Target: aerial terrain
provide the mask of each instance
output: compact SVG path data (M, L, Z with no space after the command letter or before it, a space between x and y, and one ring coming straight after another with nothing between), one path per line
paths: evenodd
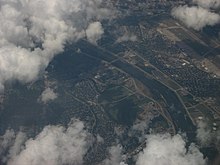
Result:
M5 165L220 165L220 0L88 0L0 0L0 147L0 164Z

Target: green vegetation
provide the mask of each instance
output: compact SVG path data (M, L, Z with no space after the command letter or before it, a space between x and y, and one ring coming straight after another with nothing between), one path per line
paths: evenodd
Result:
M101 95L99 99L99 100L102 104L106 102L116 102L132 94L131 93L130 91L129 91L125 88L121 86L111 86L105 90Z
M99 102L103 105L106 112L112 119L121 124L130 125L132 125L134 121L136 118L137 114L141 109L139 106L140 102L143 102L143 100L141 100L135 95L134 95L129 91L125 88L121 86L110 86L110 88L106 89L101 95L99 98Z

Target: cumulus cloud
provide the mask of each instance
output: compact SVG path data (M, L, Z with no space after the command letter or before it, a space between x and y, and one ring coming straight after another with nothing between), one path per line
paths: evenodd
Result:
M95 44L97 40L101 38L101 36L104 32L104 31L100 22L93 22L95 23L91 23L86 30L86 36L88 40L89 42L90 40L90 42Z
M54 92L54 90L48 87L48 88L45 89L42 93L39 99L40 99L40 102L41 100L44 104L57 98L58 97L57 93Z
M7 165L37 165L41 164L54 165L61 165L66 164L79 165L83 163L83 157L87 151L89 146L91 142L90 135L84 128L84 124L79 120L73 119L69 124L67 128L65 128L62 126L46 126L33 140L32 138L27 140L25 134L19 133L15 136L13 132L8 131L3 137L7 142L3 141L4 146L6 142L10 146L9 151L7 157ZM11 138L12 136L14 139L13 144Z
M15 133L14 130L7 130L3 136L0 136L0 163L3 162L5 163L8 159L9 158L14 156L18 153L19 153L22 148L22 145L26 139L26 134L22 132Z
M187 26L196 30L200 30L206 26L208 25L212 26L219 23L220 21L220 15L216 13L210 11L199 6L195 6L189 7L186 5L185 6L181 6L174 8L173 8L171 13L173 17L179 20L185 24Z
M186 148L186 143L183 138L179 135L171 136L168 134L165 134L161 135L149 135L147 138L146 144L146 148L138 156L136 165L149 165L147 164L154 165L205 165L207 161L203 159L203 155L194 144L191 144L188 150Z
M41 71L45 69L45 68L54 56L62 52L66 43L71 41L75 41L86 36L92 43L99 39L103 32L101 24L99 21L109 17L113 12L106 8L102 7L102 0L45 0L0 0L0 20L1 24L0 29L0 90L4 90L4 84L8 81L17 80L25 83L36 79Z
M10 158L13 158L14 157L21 152L21 150L25 149L22 147L24 147L23 145L24 143L27 139L27 137L25 133L23 132L18 132L16 136L12 146L10 147L9 152L7 156L6 160Z
M134 136L138 138L139 142L142 142L145 138L146 132L148 129L148 127L150 120L148 121L147 119L143 120L141 120L137 119L134 123L130 130L129 129L128 135L132 137Z
M0 136L0 160L3 161L2 159L3 159L5 153L11 146L12 145L15 138L15 132L12 130L7 130L3 136Z
M133 34L126 34L128 33L125 34L117 39L116 42L120 43L121 42L130 41L135 42L133 41L137 41L137 36Z
M198 121L197 130L197 138L201 145L205 147L206 146L210 145L212 143L219 147L220 147L220 130L216 127L216 123L208 124L208 121L203 120L199 120L201 121Z
M139 131L141 131L144 135L144 132L148 127L149 122L145 121L138 120L136 121L135 122L133 126L132 125L132 130Z
M211 130L209 126L208 126L206 122L202 121L200 121L198 122L197 131L197 138L201 144L205 146L205 145L210 144L212 138L211 135Z
M203 7L206 8L219 8L220 6L220 0L193 0L193 3L198 4L198 5Z
M104 139L98 134L96 137L98 143L102 143L103 144L104 143Z
M102 163L101 165L127 165L123 162L122 147L119 145L115 145L117 146L112 146L109 150L109 158L105 159Z

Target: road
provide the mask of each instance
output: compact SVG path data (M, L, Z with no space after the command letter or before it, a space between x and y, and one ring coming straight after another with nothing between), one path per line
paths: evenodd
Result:
M121 59L112 53L101 48L97 46L91 44L83 40L78 42L76 46L80 49L82 54L87 55L96 59L103 60L109 63L115 67L121 70L129 75L133 78L138 80L143 84L149 89L150 89L154 96L154 99L157 100L162 97L163 97L166 102L168 107L167 108L170 115L174 124L175 128L177 132L179 131L186 132L187 136L192 140L195 136L195 131L196 129L185 108L181 99L177 94L177 93L165 85L161 82L146 75L146 73L142 70L133 65L132 65Z

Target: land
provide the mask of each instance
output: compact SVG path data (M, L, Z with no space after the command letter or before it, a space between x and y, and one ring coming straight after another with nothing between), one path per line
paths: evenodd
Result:
M184 3L183 1L159 1L153 0L149 1L141 0L124 1L114 0L114 4L121 13L119 18L103 23L106 30L104 36L95 44L89 43L86 39L67 45L63 54L55 57L48 67L44 75L37 81L27 85L15 83L6 87L5 94L0 97L0 115L1 135L8 127L18 130L22 127L32 136L40 132L45 125L52 124L60 124L67 125L71 118L78 118L84 122L88 130L96 137L101 137L104 142L96 141L84 158L87 164L97 164L107 157L109 148L118 141L122 144L127 163L132 162L132 157L145 148L145 140L143 136L151 131L155 133L162 133L167 132L173 135L179 132L186 133L189 142L196 142L196 132L197 122L202 119L209 120L210 124L215 123L217 130L220 124L220 58L219 39L209 34L209 29L199 32L187 28L179 22L173 19L169 14L172 7ZM58 98L51 102L44 104L38 101L39 96L47 85L55 88L58 94ZM131 34L137 36L135 40L120 41L117 39L125 34ZM143 130L132 127L139 124L146 126Z

